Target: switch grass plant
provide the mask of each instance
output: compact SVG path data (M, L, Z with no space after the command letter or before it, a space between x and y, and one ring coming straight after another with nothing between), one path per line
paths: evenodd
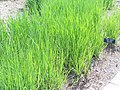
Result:
M0 32L0 70L0 90L59 90L62 85L66 82L67 76L71 70L75 72L78 77L84 72L85 75L90 67L92 59L93 54L94 55L98 56L103 48L103 41L104 37L115 37L118 33L118 20L118 19L114 18L119 16L117 15L109 19L105 18L103 23L102 19L103 11L103 2L100 0L48 0L44 0L40 2L41 6L41 11L40 9L41 16L39 15L39 11L35 13L29 15L28 11L25 11L24 15L19 15L16 19L12 19L12 18L8 20L7 24L10 30L8 33L7 28L1 21ZM117 27L113 26L117 24Z
M42 3L41 5L42 0L26 0L27 5L26 6L29 10L30 15L31 14L36 12L36 9L39 13L40 14L41 7Z
M112 6L113 8L114 3L113 5L114 0L103 0L103 5L105 9L111 9Z
M119 13L114 13L114 15L108 17L107 15L103 15L106 16L104 18L106 19L104 19L102 24L103 24L105 35L104 34L105 37L114 38L114 39L117 38L117 37L120 32L120 18L119 20L120 16L120 13L118 12Z

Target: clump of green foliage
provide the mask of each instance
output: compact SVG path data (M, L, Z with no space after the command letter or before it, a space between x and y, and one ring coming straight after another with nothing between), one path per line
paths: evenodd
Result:
M25 2L27 2L26 6L28 9L30 13L30 14L35 13L37 12L35 11L39 12L40 16L41 15L40 11L41 11L42 0L28 0Z
M0 55L1 53L0 60L0 90L59 90L62 85L66 82L67 76L71 70L75 72L77 76L80 76L83 71L85 75L86 74L91 63L92 57L94 55L98 56L103 48L103 41L104 37L110 37L114 38L118 33L118 22L120 22L117 18L119 18L118 15L115 15L109 19L106 18L102 21L103 9L103 1L99 0L98 1L94 0L44 0L36 2L35 0L28 0L28 4L32 11L32 3L35 10L34 14L30 15L28 11L25 11L24 15L19 16L15 19L11 19L7 21L7 26L1 22L0 31ZM40 3L40 12L37 7ZM41 15L40 17L39 12Z
M105 9L110 9L113 5L113 1L115 0L103 0L103 5Z

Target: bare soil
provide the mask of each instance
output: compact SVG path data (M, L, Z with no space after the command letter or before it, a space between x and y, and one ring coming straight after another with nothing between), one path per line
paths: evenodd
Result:
M108 84L111 79L116 75L119 70L120 72L120 46L116 46L115 48L115 52L107 52L105 51L101 53L98 61L96 61L96 63L94 67L92 67L92 69L88 75L87 80L88 78L88 82L84 85L82 89L79 89L80 87L77 88L80 90L102 90L104 86Z
M0 0L0 18L4 20L8 19L9 16L16 17L14 16L18 13L17 12L22 10L25 5L25 0Z

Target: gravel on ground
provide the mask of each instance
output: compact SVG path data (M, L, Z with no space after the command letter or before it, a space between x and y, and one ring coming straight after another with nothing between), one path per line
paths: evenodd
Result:
M8 19L9 16L16 17L14 16L18 13L17 12L22 10L25 5L25 0L0 0L0 18L4 20Z

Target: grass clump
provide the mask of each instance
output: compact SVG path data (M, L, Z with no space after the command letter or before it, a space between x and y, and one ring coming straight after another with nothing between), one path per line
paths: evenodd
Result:
M30 15L26 10L24 16L19 16L15 19L10 19L7 23L8 27L6 28L4 24L0 26L0 41L1 39L0 48L0 54L1 52L0 61L0 90L24 90L22 89L29 90L59 90L60 88L66 81L67 76L71 70L75 72L78 77L83 73L86 74L91 63L92 57L94 55L98 56L100 52L103 47L103 40L105 36L110 37L112 31L112 35L111 37L115 37L118 33L118 27L112 26L118 23L117 19L114 18L119 16L118 15L114 16L110 20L106 19L104 21L105 24L102 23L103 7L103 1L99 0L98 1L94 0L47 0L41 1L36 3L36 1L28 0L29 6L32 10L31 4L35 4L35 13ZM36 7L37 3L41 5L40 11ZM5 31L9 26L10 31ZM39 11L41 13L41 17L39 14ZM111 22L114 21L116 22Z
M120 19L119 21L120 13L114 13L114 15L111 15L109 18L106 14L104 18L106 18L102 21L104 22L102 23L104 28L105 36L104 34L105 37L114 38L114 39L117 38L117 37L120 32L120 25L119 27L120 23Z
M41 8L42 2L44 0L26 0L27 4L28 5L26 5L28 9L30 14L36 13L37 10L41 16L40 10L41 12Z
M105 9L111 9L112 5L113 7L113 1L115 0L103 0L103 5Z

